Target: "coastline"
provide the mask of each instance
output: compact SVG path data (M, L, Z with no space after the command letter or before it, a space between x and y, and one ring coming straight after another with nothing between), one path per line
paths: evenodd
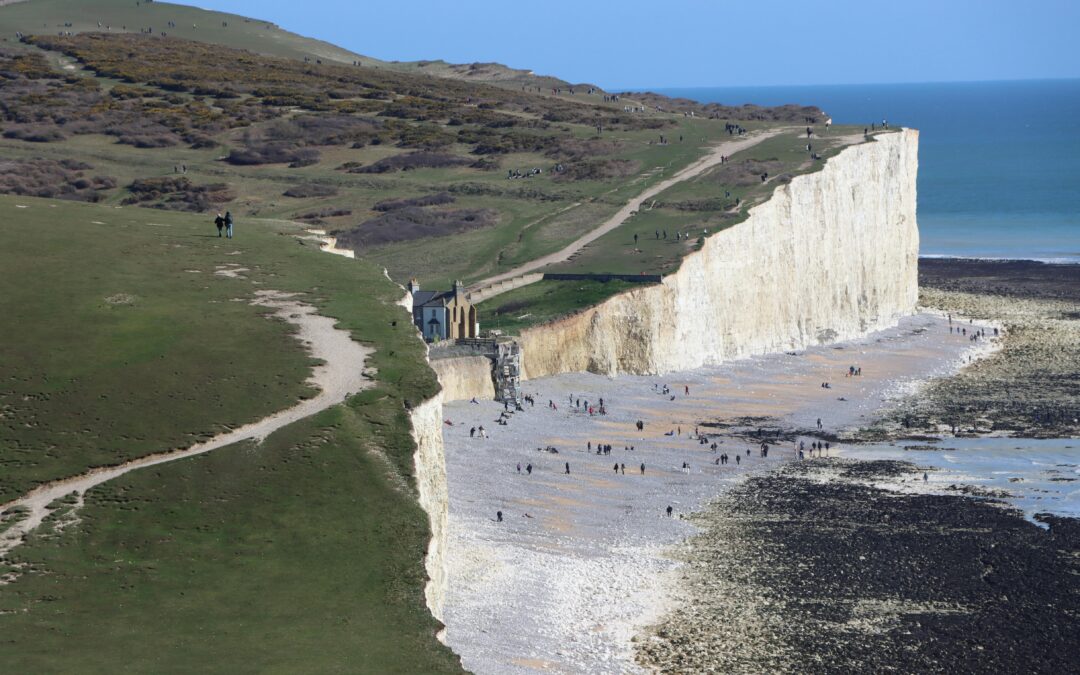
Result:
M693 664L755 670L840 672L856 663L895 664L916 653L933 671L972 665L1015 670L1029 660L1035 670L1060 670L1065 655L1053 645L1080 646L1080 638L1070 626L1034 637L1013 634L987 610L1015 621L1063 620L1076 609L1061 599L1071 588L1079 527L1072 518L1039 515L1029 520L998 493L969 483L917 485L923 469L909 462L831 458L794 462L794 442L825 438L858 455L873 439L940 435L940 427L902 428L900 411L947 390L953 406L979 406L984 391L965 383L1030 358L1027 318L1039 323L1036 334L1057 335L1044 322L1068 302L1054 279L1031 273L1048 265L1029 261L993 262L949 259L924 265L924 301L949 301L862 340L746 359L661 377L564 375L526 382L538 405L512 415L506 427L494 423L503 408L494 402L448 404L445 414L455 427L445 426L450 503L449 588L446 613L447 641L473 672L637 672L641 670L694 670ZM948 329L947 314L960 308L976 310L971 328L1004 327L1000 340L972 342ZM1032 565L1053 577L1043 587L1017 581L1011 601L986 595L982 572L1007 585ZM603 395L614 410L603 418L547 409L549 398L563 409L568 392L592 401ZM810 580L831 578L835 567L851 591L824 596ZM934 574L916 565L920 550L957 562ZM651 483L610 470L616 459L632 471L644 458ZM895 585L882 584L901 563L930 576L920 591L918 575L905 573ZM737 449L745 461L734 467L711 464L716 455ZM613 455L597 458L579 445L612 442ZM716 454L689 437L694 425L720 447ZM989 620L988 644L961 638ZM868 376L843 379L842 363L862 364ZM468 427L484 424L491 437L481 443L468 439ZM774 444L768 460L757 456L761 434ZM651 392L653 383L670 383L676 399ZM532 462L537 475L519 478L513 466ZM1041 430L1043 436L1069 436L1065 427ZM956 434L982 438L986 431L975 426ZM1080 274L1080 266L1048 266L1057 272ZM633 419L647 419L645 434L631 430ZM977 569L959 563L973 556L987 564ZM963 534L973 528L994 535L986 540ZM846 645L876 644L879 654ZM677 518L664 518L662 508L673 504ZM839 376L824 392L813 384ZM566 460L573 464L569 479L560 470ZM1017 284L1002 280L1005 271L1021 279ZM954 542L965 555L949 559ZM769 508L749 514L747 504ZM828 516L804 517L829 508ZM1055 344L1039 338L1040 350ZM851 538L864 529L875 535ZM802 553L776 557L784 549Z
M443 416L454 425L444 425L450 504L448 557L449 583L445 612L446 640L473 672L637 672L632 651L643 624L658 621L685 600L684 588L673 585L680 562L670 559L671 548L698 532L693 514L751 476L765 475L794 458L794 441L835 440L841 431L859 428L917 382L948 372L977 349L965 339L949 333L946 320L934 315L918 315L864 338L790 353L771 354L659 377L570 374L526 382L537 403L511 415L507 426L495 424L503 406L492 401L447 403ZM596 403L603 396L609 414L595 417L566 406L570 394ZM596 456L586 444L612 443L612 455ZM763 437L774 446L767 458L760 457L757 447ZM483 424L490 439L470 438L469 429ZM864 367L863 377L844 377L850 363ZM533 464L533 475L517 475L516 463ZM653 384L669 383L673 396L654 391ZM626 464L627 474L612 472L614 463ZM719 454L729 454L729 464L716 465ZM646 421L643 433L634 428L637 419ZM639 463L647 463L646 476L640 476ZM673 506L673 519L663 513L667 505ZM564 474L563 463L571 462L571 475ZM706 445L693 434L697 425Z
M1003 349L953 377L938 379L927 384L866 433L879 440L923 435L966 436L1002 435L1043 438L1080 436L1080 290L1080 265L1057 265L1027 261L925 260L920 260L920 303L941 311L998 322L1004 327Z
M1075 351L1080 267L1022 260L924 259L920 259L921 302L959 321L959 313L1002 322L1001 347L951 375L933 378L910 390L874 425L851 431L851 438L895 441L886 445L855 445L840 458L791 463L741 484L692 517L703 531L679 548L683 604L652 629L637 651L640 664L653 669L803 672L901 671L1064 672L1073 669L1080 636L1077 580L1080 528L1070 485L1080 479L1072 441L1064 440L1057 455L1026 457L1047 443L1024 438L1067 439L1078 437L1076 421L1045 408L1052 401L1073 412L1080 367ZM943 439L940 444L904 445L905 439ZM970 421L952 430L949 416L962 414ZM997 440L998 458L978 448Z

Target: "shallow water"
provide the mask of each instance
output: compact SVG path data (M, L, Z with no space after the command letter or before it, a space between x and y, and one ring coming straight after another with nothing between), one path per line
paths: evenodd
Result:
M1046 512L1061 516L1080 517L1080 439L965 438L959 439L949 438L936 442L916 443L912 442L851 447L844 450L844 456L863 459L895 459L908 461L930 469L926 488L940 490L954 484L966 484L994 490L1003 490L1012 495L1005 500L1020 509L1030 518L1037 513ZM911 484L912 489L918 488L922 477L915 476L920 479Z

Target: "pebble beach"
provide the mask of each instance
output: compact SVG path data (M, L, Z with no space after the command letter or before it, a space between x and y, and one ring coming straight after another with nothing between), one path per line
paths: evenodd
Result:
M996 350L999 341L989 338L973 342L941 314L925 313L902 319L896 327L849 342L739 360L719 366L660 376L603 376L572 374L529 381L523 386L536 402L504 417L502 403L459 401L445 405L444 438L449 489L449 590L445 607L446 640L470 671L481 673L577 672L622 673L640 670L638 652L656 625L687 600L677 546L700 531L691 516L751 478L763 476L796 461L798 443L803 442L808 460L812 442L830 442L830 456L838 453L854 431L868 426L897 400L918 390L925 381L945 376ZM963 321L964 329L993 334L993 324ZM596 444L611 445L610 454L596 454ZM767 458L760 455L762 439L771 446ZM861 368L862 376L848 377L850 368ZM716 464L721 455L728 455L728 464ZM596 414L602 397L606 414Z

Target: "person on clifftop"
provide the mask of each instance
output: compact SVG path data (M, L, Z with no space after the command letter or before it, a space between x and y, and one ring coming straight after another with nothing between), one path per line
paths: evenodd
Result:
M223 229L225 225L225 220L219 212L215 217L214 223L217 228L219 238L223 236Z

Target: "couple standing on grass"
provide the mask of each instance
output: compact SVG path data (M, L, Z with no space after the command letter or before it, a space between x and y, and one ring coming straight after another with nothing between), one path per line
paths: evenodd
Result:
M233 220L230 212L227 211L223 217L220 213L217 215L214 222L217 227L219 237L221 237L223 228L224 228L226 238L233 238Z

